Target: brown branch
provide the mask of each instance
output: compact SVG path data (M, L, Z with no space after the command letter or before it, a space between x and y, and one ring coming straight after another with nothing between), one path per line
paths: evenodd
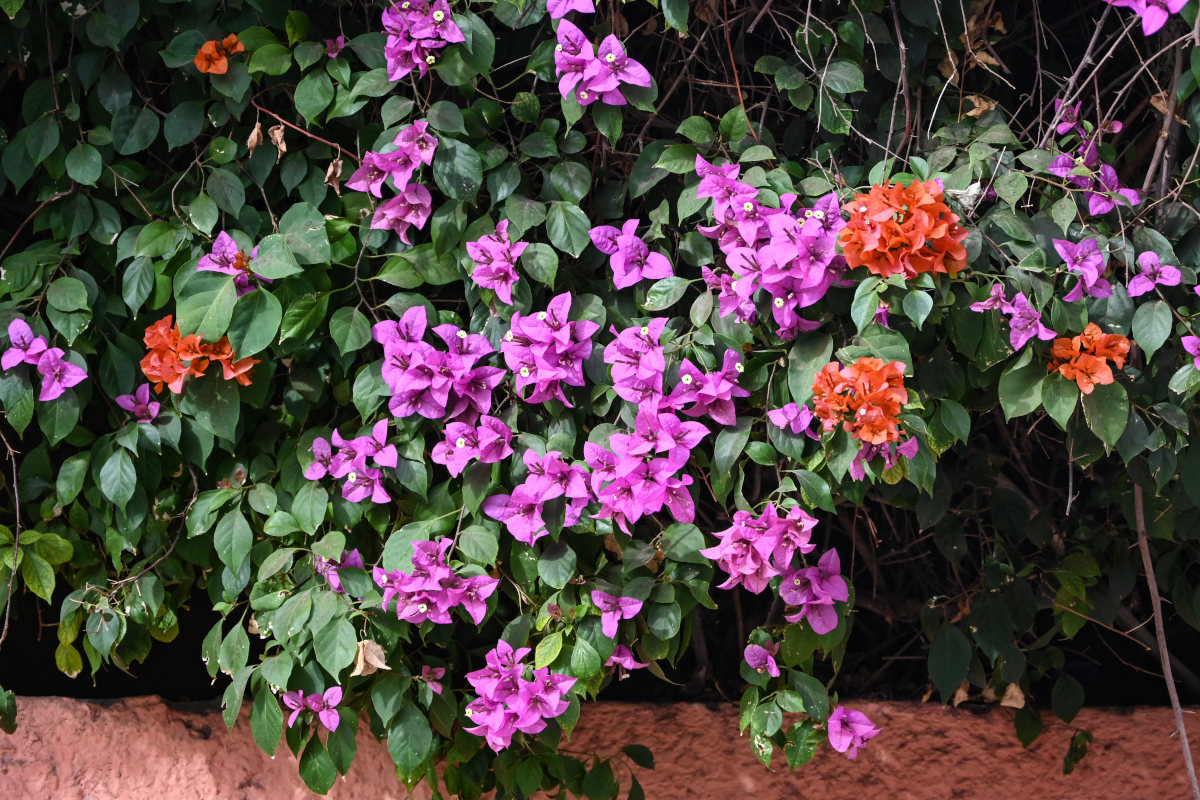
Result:
M1171 705L1175 716L1176 726L1184 756L1184 760L1194 800L1200 800L1200 787L1191 753L1184 719L1173 675L1170 658L1166 642L1162 606L1148 542L1144 513L1144 501L1142 487L1135 482L1133 489L1134 511L1137 533L1138 544L1150 594L1159 656Z
M2 251L0 249L0 260L2 260L15 242L17 238L28 223L47 205L51 202L69 195L74 192L75 188L74 183L67 191L55 193L42 202L29 214L13 233Z
M361 164L361 159L357 156L344 148L339 144L330 141L316 135L292 123L275 113L263 107L256 102L252 100L251 103L257 110L270 116L279 122L314 140L322 143L333 148L338 152L339 156L343 154Z

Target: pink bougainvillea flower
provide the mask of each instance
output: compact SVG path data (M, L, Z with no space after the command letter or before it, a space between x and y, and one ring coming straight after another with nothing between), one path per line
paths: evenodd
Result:
M293 711L286 722L289 728L293 727L301 712L306 709L304 698L305 696L303 691L298 690L294 691L286 692L282 695L282 700L285 706Z
M373 503L388 503L391 498L382 486L382 471L372 468L366 468L356 472L352 471L346 475L347 480L343 485L343 498L352 502L360 502L369 497Z
M1056 239L1052 240L1056 251L1065 260L1068 271L1079 275L1080 279L1073 289L1062 299L1066 302L1074 302L1080 300L1085 296L1100 298L1107 297L1112 294L1111 284L1101 276L1106 267L1104 255L1100 250L1098 240L1089 238L1076 244L1069 241Z
M316 713L322 725L331 732L336 730L340 722L340 717L335 707L340 703L343 693L341 687L335 686L328 689L322 694L312 694L307 696L304 701L308 709Z
M826 724L829 742L833 749L846 755L848 759L856 758L858 748L866 746L866 742L878 735L880 731L862 712L847 709L843 706L838 706L830 716Z
M1056 133L1061 136L1070 132L1080 126L1080 113L1083 102L1077 102L1072 105L1068 104L1064 105L1062 98L1056 98L1054 108L1059 120L1058 124L1056 128Z
M1106 164L1101 166L1097 174L1095 191L1089 191L1086 195L1088 200L1089 212L1092 216L1098 216L1107 213L1117 206L1117 201L1111 196L1115 194L1124 199L1130 205L1138 205L1141 201L1141 194L1136 190L1121 186L1116 171L1112 166Z
M815 418L808 406L800 406L794 402L787 404L779 409L775 409L767 411L767 417L773 424L782 429L788 430L796 436L802 433L815 440L820 440L820 434L813 431L812 424Z
M644 66L629 58L619 39L614 35L609 34L601 43L596 58L588 67L585 73L590 90L600 92L616 90L621 83L650 88L652 84L651 76Z
M560 19L572 11L584 13L595 13L595 7L592 0L548 0L547 5L547 12L552 19Z
M132 414L137 422L152 422L157 416L161 407L160 403L151 399L151 388L149 384L143 384L132 394L122 395L115 398L117 405Z
M432 195L424 185L412 184L406 187L396 196L379 206L375 211L370 224L371 229L389 229L395 231L405 244L412 244L409 234L410 227L423 228L431 215L432 207Z
M1004 313L1010 314L1010 344L1016 350L1020 350L1035 336L1042 340L1050 340L1057 337L1057 333L1043 324L1039 312L1033 308L1024 293L1018 293Z
M338 571L343 568L353 568L364 569L364 563L360 551L356 548L349 551L343 551L341 558L337 560L329 559L319 556L314 557L314 566L317 573L325 578L334 593L347 594L342 587Z
M0 366L6 371L21 363L38 364L49 346L47 342L42 336L35 336L30 326L24 321L20 319L14 319L9 325L8 330L10 346L0 358Z
M1117 7L1126 7L1131 8L1141 17L1143 33L1146 37L1158 32L1166 23L1170 15L1178 13L1187 5L1187 0L1103 0L1110 5Z
M1168 286L1175 286L1180 284L1182 276L1181 272L1177 267L1163 264L1157 254L1151 251L1140 253L1137 260L1142 272L1129 281L1127 294L1131 297L1139 296L1150 292L1155 285Z
M49 348L42 354L37 364L37 368L43 377L41 388L38 400L43 402L58 399L68 388L78 384L88 377L84 369L63 359L64 351L59 348Z
M992 309L998 309L1007 312L1009 305L1006 299L1005 286L1001 283L994 283L990 290L989 296L986 300L973 303L969 306L970 310L980 312Z
M329 58L336 58L342 51L346 44L346 40L345 35L339 35L331 39L325 39L325 45L326 53Z
M444 676L446 671L445 668L437 667L431 667L428 665L423 665L419 679L426 683L434 694L440 695L443 690L441 680Z
M638 662L629 648L624 645L618 644L614 649L613 653L603 666L615 669L618 680L623 680L628 677L627 671L647 667L648 663Z
M1189 355L1193 356L1193 364L1196 369L1200 371L1200 337L1190 335L1182 337L1182 343L1185 350Z
M601 612L601 625L603 634L609 638L616 639L619 621L623 619L632 619L640 612L643 606L643 601L630 597L617 597L597 589L591 592L591 598Z
M778 643L772 643L770 648L752 644L746 647L744 651L744 659L751 668L760 673L765 673L773 677L780 677L780 670L773 656L778 652Z
M512 292L519 279L515 269L516 261L529 245L524 242L510 242L508 235L509 220L505 219L498 224L495 233L486 235L478 240L466 244L467 253L477 265L471 274L472 279L481 287L493 289L498 299L507 305L513 305Z

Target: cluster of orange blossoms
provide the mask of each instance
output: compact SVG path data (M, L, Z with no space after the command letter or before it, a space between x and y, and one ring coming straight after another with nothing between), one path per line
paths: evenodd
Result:
M865 443L879 445L900 440L899 415L908 398L903 379L905 365L897 361L885 363L882 359L862 357L850 366L844 367L838 362L827 364L816 376L813 387L814 399L814 411L826 431L832 430L840 423L854 437Z
M260 361L249 357L237 361L227 336L214 343L204 343L201 336L192 334L182 336L178 326L172 326L172 316L168 316L146 328L144 341L150 351L140 363L143 373L154 385L155 391L161 391L164 384L174 393L181 394L185 378L203 376L211 363L220 363L225 380L236 379L240 385L250 385L250 369Z
M245 47L239 40L236 34L231 34L220 41L214 40L205 42L199 50L193 60L194 66L202 73L206 73L222 75L228 71L228 57L244 51Z
M883 184L872 186L868 194L856 194L854 201L842 207L850 213L850 220L838 236L850 269L865 265L871 273L885 278L900 273L907 280L926 272L954 275L966 266L966 250L962 243L968 232L958 224L959 218L946 206L939 182L931 180L925 182L915 181L908 186Z
M1082 334L1074 337L1055 339L1051 349L1052 359L1047 368L1051 373L1056 371L1068 380L1074 380L1083 394L1090 394L1096 385L1112 384L1115 378L1107 361L1111 360L1118 370L1122 369L1130 348L1130 339L1118 334L1104 334L1096 324L1089 322Z

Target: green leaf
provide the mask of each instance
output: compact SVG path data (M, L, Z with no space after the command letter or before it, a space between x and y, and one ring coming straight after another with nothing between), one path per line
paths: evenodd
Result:
M130 501L134 494L137 486L137 475L127 450L119 449L111 454L100 471L100 488L105 497L117 506L124 506Z
M1147 360L1151 359L1155 353L1171 334L1173 326L1173 318L1170 305L1161 299L1140 305L1134 314L1132 325L1132 335L1139 347L1144 351Z
M970 665L971 651L970 643L959 628L951 623L943 623L934 636L930 646L928 657L928 670L932 680L942 697L943 703L948 702L953 693L966 677Z
M428 721L425 716L415 704L409 703L402 708L388 729L388 751L396 765L400 779L406 781L417 776L418 770L430 755L433 743L433 734Z
M200 427L225 440L231 442L235 441L235 433L240 414L240 398L237 382L224 380L219 369L211 370L202 378L193 380L187 387L180 402L180 409L186 414L190 414Z
M369 320L355 307L343 307L334 312L330 321L330 333L342 355L359 350L371 341L371 326Z
M813 335L800 336L790 350L788 356L787 379L792 401L804 405L812 396L812 387L817 373L829 362L833 352L833 341L829 335Z
M1042 383L1042 402L1047 412L1062 430L1066 430L1067 424L1074 412L1079 400L1080 392L1075 382L1064 378L1056 372L1047 376Z
M576 575L576 553L564 542L553 542L548 545L538 559L537 564L538 575L545 583L557 589L563 588Z
M182 331L203 336L205 341L218 341L228 328L237 298L234 279L230 276L219 273L206 272L193 275L185 286L177 304L177 322Z
M521 255L520 262L522 266L532 279L548 287L553 288L559 264L559 258L557 252L549 245L542 243L531 243Z
M1029 179L1021 172L1009 171L994 180L993 186L998 196L1012 207L1029 191Z
M1007 420L1033 412L1041 405L1043 379L1046 375L1045 367L1040 363L1032 362L1033 348L1027 348L1019 359L1008 366L1001 375L998 386L999 398Z
M823 722L829 714L829 699L828 692L824 684L814 677L798 670L791 670L789 674L789 686L791 690L801 697L805 711L815 722Z
M304 295L290 305L284 314L281 326L281 341L294 340L294 344L301 344L306 341L325 319L330 295L322 293L318 295Z
M564 202L552 202L546 222L548 236L552 246L577 258L591 242L589 232L591 226L586 216L576 205Z
M302 79L297 86L294 95L294 104L296 109L306 120L310 124L327 108L334 98L334 91L331 79L323 72L311 72Z
M1071 723L1083 706L1085 695L1083 687L1078 681L1065 672L1060 672L1052 690L1051 699L1051 706L1057 716L1066 723Z
M691 281L681 277L667 277L653 283L647 292L646 299L642 305L643 309L647 311L660 311L670 307L681 299Z
M435 182L440 189L450 198L464 202L474 202L483 181L483 165L480 156L470 146L449 137L443 137L435 154L432 170Z
M70 456L59 469L56 478L56 494L58 504L65 508L77 497L82 488L88 469L91 454L87 451Z
M279 221L279 229L297 262L301 264L330 264L331 249L324 218L317 208L305 201L294 205L285 212ZM285 276L265 275L272 278Z
M220 209L235 217L239 214L245 202L245 190L240 180L235 174L224 168L215 168L210 171L207 183L207 191L209 195Z
M818 475L807 470L796 470L795 474L799 483L802 499L811 507L817 507L833 513L835 508L830 488L827 482Z
M848 60L842 59L836 59L830 63L821 76L821 80L824 86L833 91L844 94L865 90L864 77L860 67Z
M314 653L318 662L333 678L338 678L341 671L353 663L357 650L357 636L353 625L344 617L338 617L331 621L320 630L314 633Z
M539 669L552 663L558 656L562 648L562 631L557 631L542 639L538 644L535 651L535 669Z
M1129 401L1125 388L1119 383L1095 386L1092 392L1083 396L1083 407L1088 427L1096 434L1110 451L1125 429L1129 416Z
M697 150L695 146L688 144L675 144L667 147L654 165L655 168L664 170L673 174L692 174L695 169Z
M114 114L111 129L113 144L119 155L132 155L140 152L148 147L158 135L160 122L157 115L148 107L139 109L128 106L119 110Z
M250 644L248 635L244 626L239 622L234 624L230 631L226 634L219 648L218 661L221 670L231 675L235 674L243 669L248 661Z
M86 288L82 281L74 278L64 276L57 279L46 288L46 299L50 306L62 312L70 312L89 308Z
M296 494L291 507L291 513L303 531L311 534L315 532L325 519L328 496L327 491L316 482L306 482Z
M248 557L253 543L253 534L242 512L236 508L224 514L214 531L213 546L220 560L232 571L236 572Z
M661 6L668 26L682 33L686 32L689 12L689 5L688 0L662 0Z
M219 211L212 198L201 191L188 207L188 214L191 221L197 228L206 233L211 233L219 219Z
M53 567L36 552L26 551L20 565L21 575L27 587L35 594L46 602L50 604L54 592L55 578Z
M248 67L251 74L260 72L274 76L282 75L289 70L293 62L291 49L279 43L271 43L259 48L251 55Z
M283 234L270 234L262 239L258 245L258 253L251 263L252 270L263 277L275 280L302 273L303 269L300 265L289 244L288 237Z
M65 166L69 177L74 181L83 185L94 186L101 175L103 166L100 154L98 150L85 142L80 142L66 155Z
M1073 195L1069 194L1054 203L1050 210L1050 214L1052 219L1066 235L1070 225L1075 220L1077 212L1077 206Z
M711 123L702 116L692 116L684 120L677 129L677 133L697 144L710 144L716 139Z
M918 290L914 290L905 295L902 305L905 315L915 323L919 331L932 310L933 300L929 293Z
M300 758L299 772L307 787L318 794L327 794L337 779L337 771L325 746L319 737L313 735L305 746Z
M712 490L719 503L724 501L733 485L734 471L733 467L744 452L746 444L749 438L752 421L747 417L738 421L737 427L722 429L718 435L714 447L714 454L711 475Z
M555 165L551 171L550 180L552 186L564 200L579 203L588 195L592 185L592 177L591 172L585 165L572 161L564 161Z
M135 255L154 258L168 256L174 252L183 234L183 230L174 224L163 221L155 221L144 226L138 234L135 246Z
M272 343L279 331L282 317L282 308L278 299L262 286L255 290L237 298L228 331L229 340L236 356L240 359L259 353Z
M190 143L197 138L204 128L206 121L203 101L193 100L180 103L167 114L164 124L164 135L169 149L173 150L182 145Z
M283 732L284 717L278 701L272 692L263 687L255 696L251 710L250 719L252 735L257 745L269 756L273 756Z

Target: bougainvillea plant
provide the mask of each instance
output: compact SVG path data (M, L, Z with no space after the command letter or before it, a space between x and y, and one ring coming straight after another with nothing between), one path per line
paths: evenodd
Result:
M1026 745L1042 730L1045 703L1069 725L1085 698L1067 659L1082 629L1156 639L1174 703L1166 630L1186 648L1200 626L1200 453L1192 448L1200 367L1195 150L1200 123L1195 1L1033 3L1039 14L929 0L794 4L505 0L314 4L108 0L89 5L3 0L4 89L15 99L0 115L0 182L8 237L0 258L5 519L0 528L1 647L24 597L40 598L57 624L56 666L70 677L114 666L135 672L156 642L174 639L199 601L220 614L197 655L223 683L224 718L232 727L246 702L253 737L268 754L286 741L308 786L322 793L351 768L360 725L386 741L401 781L457 797L527 797L543 789L597 798L642 792L614 766L653 766L642 745L585 759L560 748L589 700L632 673L705 681L723 664L741 696L740 726L761 762L801 767L825 744L850 759L888 731L838 694L872 691L869 661L922 642L930 696L1004 703ZM1087 49L1043 51L1054 24L1074 25ZM1075 729L1064 769L1085 755L1091 732ZM13 726L13 696L0 689L0 726Z

